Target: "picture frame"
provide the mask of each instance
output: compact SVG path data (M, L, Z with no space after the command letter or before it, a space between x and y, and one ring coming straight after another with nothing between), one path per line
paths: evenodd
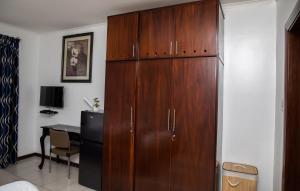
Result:
M78 34L73 35L63 36L62 51L62 55L61 78L61 82L68 83L91 83L92 73L92 69L93 47L93 41L94 35L93 31L88 33L84 33Z

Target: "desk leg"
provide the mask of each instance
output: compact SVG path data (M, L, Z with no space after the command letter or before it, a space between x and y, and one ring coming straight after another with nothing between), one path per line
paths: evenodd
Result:
M57 158L56 161L58 163L60 163L60 158L58 154L56 157Z
M41 137L40 138L40 143L42 155L41 158L41 162L39 166L39 169L42 169L44 164L45 156L45 142L44 142L47 135L47 133L45 129L43 129L43 133Z

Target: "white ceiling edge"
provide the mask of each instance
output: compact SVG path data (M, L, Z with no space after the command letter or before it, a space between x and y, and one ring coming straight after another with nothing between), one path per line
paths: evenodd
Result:
M39 31L33 30L29 28L25 27L23 27L9 23L8 23L1 21L0 22L0 26L2 25L8 28L11 28L16 30L29 32L37 35L41 35L53 33L57 33L66 32L66 33L71 32L75 30L80 30L86 28L90 28L100 26L107 25L107 22L100 22L92 24L84 25L76 27L61 29L54 30L48 31ZM18 38L17 35L16 38Z
M61 29L51 31L47 31L35 32L37 34L42 35L57 33L72 33L74 31L80 30L84 30L86 28L90 28L102 26L107 26L107 22L106 21L104 22L100 22L98 23L85 25L71 28Z
M86 25L79 26L75 27L58 29L41 31L34 30L30 28L25 27L16 25L9 23L4 22L0 20L0 25L5 25L9 27L15 28L15 29L27 31L35 34L40 35L51 33L67 32L84 28L89 28L94 26L105 25L107 24L107 21L100 21L96 23L93 23ZM264 2L268 1L272 1L277 2L277 0L230 0L227 3L226 0L220 0L222 5L222 6L227 7L242 5L244 5L254 3ZM148 8L144 7L140 10L145 10ZM197 1L195 0L185 0L188 1ZM120 13L116 12L114 13L117 14L121 14L121 11ZM231 1L236 1L234 2L230 2ZM170 4L173 5L175 4Z
M244 0L242 1L236 2L222 3L223 6L233 6L237 5L235 6L249 4L264 2L269 1L277 2L279 0Z
M1 21L0 22L0 26L4 26L5 28L9 28L10 30L12 29L18 31L23 31L38 35L42 33L40 33L34 30L28 29L30 28L23 27L9 23L8 23ZM19 38L18 36L14 36L15 38Z
M195 1L197 0L112 0L89 0L85 5L80 12L69 11L66 15L63 9L66 7L76 9L77 4L81 5L82 1L80 0L55 0L47 1L33 0L14 0L6 1L4 0L5 4L0 3L0 22L1 22L13 25L38 33L51 32L61 30L63 30L106 22L107 20L107 16L135 11L178 4L188 2ZM74 2L70 7L68 2ZM39 15L44 15L45 18L41 17ZM51 9L46 7L54 7ZM55 15L52 13L58 13ZM42 10L46 9L46 11Z

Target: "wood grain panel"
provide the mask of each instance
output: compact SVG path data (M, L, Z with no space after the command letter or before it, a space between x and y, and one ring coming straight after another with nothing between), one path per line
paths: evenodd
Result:
M300 82L300 57L299 53L300 47L300 31L298 30L296 31L288 32L286 38L287 36L287 56L286 79L286 93L285 100L286 98L285 119L285 150L284 175L283 177L284 181L283 185L284 191L289 191L300 190L299 178L300 176L300 129L299 127L300 123L300 90L299 86Z
M144 11L140 13L140 58L160 58L169 57L173 55L174 32L175 26L173 15L173 7L166 7L168 8L151 9L153 10Z
M169 190L170 166L171 133L168 129L168 112L171 107L171 99L172 95L171 91L171 78L172 70L171 66L172 60L160 60L144 61L140 62L138 72L137 110L136 131L136 143L135 186L135 191L165 191Z
M217 75L218 71L217 64L218 62L217 58L193 58L189 59L178 59L174 60L173 78L174 82L174 99L175 119L173 118L175 123L172 147L172 160L171 164L172 178L172 191L210 191L214 190L215 186L216 151L217 115L216 116L217 102Z
M107 60L111 61L126 60L134 60L138 58L137 53L138 53L137 49L138 37L138 17L139 13L135 12L137 13L132 13L114 16L108 17L108 21L107 44Z
M106 68L106 77L105 100L104 131L104 159L103 168L104 166L103 175L103 191L133 191L134 144L134 134L130 131L134 129L134 109L131 117L131 108L135 109L135 74L136 62L113 62L111 63L107 63Z
M218 52L217 47L217 26L218 4L216 0L202 0L195 3L185 4L176 7L175 11L176 19L175 18L176 27L175 36L177 47L175 51L176 57L181 57L204 56L217 56Z

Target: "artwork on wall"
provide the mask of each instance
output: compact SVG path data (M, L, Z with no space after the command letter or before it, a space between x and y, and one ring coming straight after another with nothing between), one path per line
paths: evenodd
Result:
M61 81L64 82L91 83L92 64L93 42L93 32L87 33L65 36L63 38L63 45L62 62L62 66Z

